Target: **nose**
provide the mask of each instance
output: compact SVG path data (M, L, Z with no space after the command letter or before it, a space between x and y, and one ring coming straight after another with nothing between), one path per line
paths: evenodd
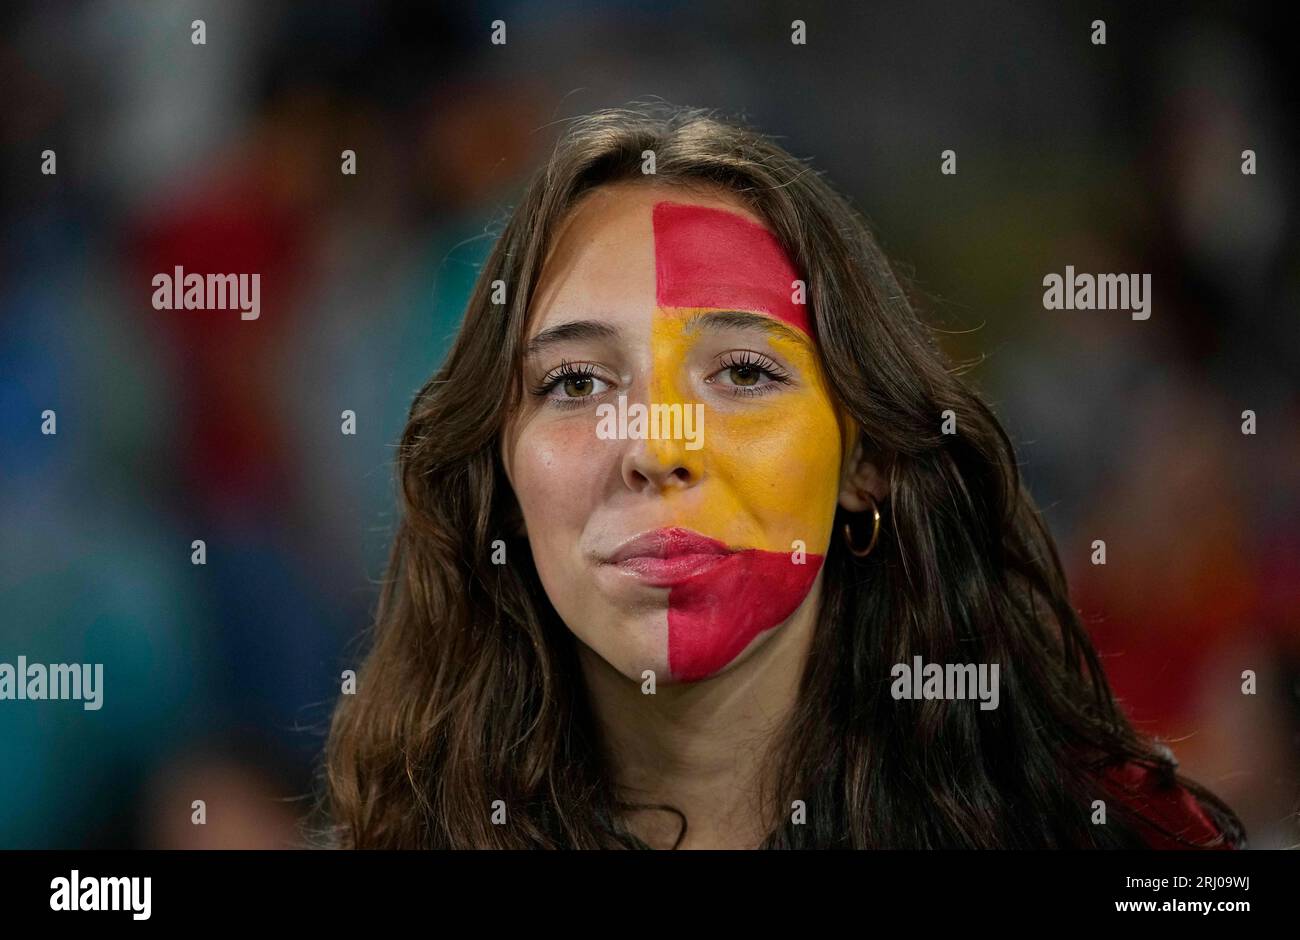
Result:
M686 450L683 441L659 439L628 440L622 463L622 478L628 489L634 492L663 492L674 489L686 489L698 484L701 475L700 468L693 452Z
M688 391L689 378L686 366L690 344L673 331L679 327L671 318L665 320L656 312L657 329L652 328L652 340L644 390L630 389L642 409L644 434L625 442L622 464L623 481L630 491L663 493L691 488L700 482L703 474L703 451L699 449L703 429L701 415L697 434L689 433L695 405Z

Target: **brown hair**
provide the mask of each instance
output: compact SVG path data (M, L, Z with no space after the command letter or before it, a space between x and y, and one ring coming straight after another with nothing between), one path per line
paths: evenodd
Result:
M643 153L653 151L658 182L726 187L766 222L805 275L825 375L891 479L880 545L859 562L836 539L828 552L816 632L796 706L781 741L776 806L804 800L808 822L782 825L767 840L772 847L1034 847L1139 845L1138 819L1118 800L1107 826L1090 823L1091 801L1106 796L1105 769L1136 760L1162 782L1193 791L1229 842L1242 842L1240 822L1215 796L1176 775L1169 751L1135 733L1114 701L1074 609L1052 539L1020 482L1011 443L988 407L946 362L861 217L820 175L759 134L710 112L652 106L601 111L574 121L528 186L484 265L450 355L415 398L400 445L399 470L403 511L357 691L336 707L325 758L330 843L349 847L636 847L587 699L572 636L554 613L517 529L518 508L499 459L500 437L520 395L521 359L530 300L557 226L580 195L607 182L641 178ZM946 701L895 701L889 694L891 666L919 655L927 662L1001 663L1001 707L987 712ZM508 809L508 825L492 825L491 804L500 799ZM510 289L504 310L489 299L497 279ZM506 542L509 565L491 564L494 541ZM944 410L956 415L956 434L939 433Z

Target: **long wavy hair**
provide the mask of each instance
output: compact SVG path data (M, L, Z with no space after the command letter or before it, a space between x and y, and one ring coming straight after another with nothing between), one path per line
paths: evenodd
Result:
M1011 442L988 407L942 354L862 218L820 175L745 124L699 109L639 106L602 111L572 121L527 187L484 264L449 356L415 398L399 448L401 517L355 694L342 696L333 717L322 773L323 840L335 846L404 848L647 847L625 825L628 810L601 742L571 634L555 612L537 576L500 455L501 435L521 397L521 362L532 294L557 226L580 195L605 183L642 178L645 155L653 151L658 183L725 187L766 222L805 276L822 366L839 404L857 422L869 453L889 475L879 546L861 561L834 538L825 559L822 600L795 707L774 748L772 807L804 801L807 821L781 824L765 841L768 847L1132 847L1144 844L1135 814L1105 785L1107 769L1136 762L1156 779L1192 792L1229 844L1245 844L1239 820L1215 795L1178 775L1169 749L1136 733L1117 706L1075 609L1052 538L1020 481ZM999 708L987 711L947 700L894 701L890 667L919 655L928 663L999 663L1002 683ZM1108 824L1092 824L1095 799L1108 801ZM492 824L492 805L500 799L508 810L508 825ZM491 300L496 280L508 286L504 307ZM493 551L504 542L509 564L493 564ZM940 433L947 411L955 417L956 433Z

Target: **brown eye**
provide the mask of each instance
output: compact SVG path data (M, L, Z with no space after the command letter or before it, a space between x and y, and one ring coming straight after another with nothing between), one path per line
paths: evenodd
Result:
M531 390L534 395L545 398L553 407L585 407L583 400L600 395L612 388L612 383L596 375L598 367L591 363L574 363L566 361L546 374L537 386Z
M743 387L757 384L762 374L762 370L750 365L732 365L728 370L731 376L733 385Z
M575 398L580 397L585 397L591 394L593 386L593 379L589 376L576 376L565 379L563 386L566 396Z
M749 397L776 390L791 383L790 376L783 367L768 357L753 351L742 350L729 353L718 362L719 369L704 381L711 383L717 383L738 397Z

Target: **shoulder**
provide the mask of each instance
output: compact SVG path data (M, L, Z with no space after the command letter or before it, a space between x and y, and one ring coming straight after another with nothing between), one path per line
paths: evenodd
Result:
M1107 770L1103 776L1103 785L1131 816L1139 833L1152 849L1186 849L1190 848L1229 849L1234 847L1191 792L1173 779L1142 763L1129 762Z

